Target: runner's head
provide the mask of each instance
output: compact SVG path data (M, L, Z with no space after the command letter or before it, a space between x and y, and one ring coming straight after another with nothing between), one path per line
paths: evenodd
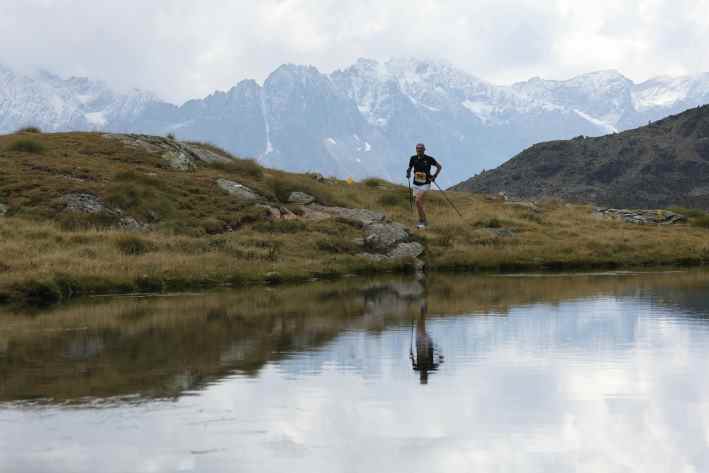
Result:
M420 143L416 145L416 153L419 155L423 155L426 149L424 144Z

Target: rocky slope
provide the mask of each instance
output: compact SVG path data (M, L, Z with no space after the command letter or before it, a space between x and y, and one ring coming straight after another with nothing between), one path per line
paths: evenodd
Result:
M485 172L455 186L456 190L489 193L504 193L511 196L533 199L556 197L572 201L593 203L609 206L639 208L660 208L676 205L709 209L709 106L698 107L630 131L594 138L580 136L571 140L546 142L531 147L496 169Z
M559 82L536 78L509 86L496 86L445 63L399 58L382 63L362 58L351 66L327 75L310 66L284 65L276 69L262 85L247 79L227 90L177 106L142 92L115 93L104 84L76 78L63 80L46 72L27 77L0 66L0 132L9 132L26 125L36 125L46 130L96 130L158 134L175 133L178 138L211 142L239 155L257 158L265 165L298 172L311 170L340 177L378 176L399 181L413 144L425 140L432 154L447 164L440 183L450 186L461 178L496 166L536 142L583 135L594 136L633 128L709 101L709 74L675 78L659 77L637 85L614 70L597 72Z
M7 300L53 302L83 294L174 291L209 287L304 281L375 272L413 270L425 263L429 270L517 270L675 264L702 264L709 260L708 217L704 212L689 214L687 220L671 213L593 212L591 207L499 199L464 192L432 193L426 200L431 228L415 231L416 217L407 187L376 179L352 182L311 174L296 174L263 167L253 161L239 159L213 146L139 134L25 132L0 136L0 303ZM681 136L699 135L707 123L688 120L676 127Z

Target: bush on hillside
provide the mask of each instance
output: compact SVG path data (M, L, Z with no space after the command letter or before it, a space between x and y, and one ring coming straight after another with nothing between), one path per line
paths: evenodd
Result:
M690 221L691 225L702 228L709 228L709 216L705 215L704 216L693 218Z
M264 233L297 233L305 230L306 226L303 222L295 220L278 220L276 221L264 222L254 225L254 230Z
M38 154L42 154L46 151L46 147L41 143L35 140L31 139L26 139L22 138L24 139L19 139L13 142L7 149L11 151L26 153Z
M153 243L144 239L134 236L126 236L116 241L116 245L121 253L128 256L138 256L143 255L155 249Z
M362 182L368 187L372 188L385 187L387 183L388 182L383 179L379 178L368 178L363 181Z
M261 178L263 175L263 169L254 159L243 159L233 158L231 161L225 162L220 161L212 163L211 167L227 173L231 175L245 175L257 179Z
M345 238L333 236L334 237L328 237L318 240L316 244L319 250L325 252L339 254L352 254L357 253L360 249L358 245L353 240Z
M39 128L34 126L26 126L28 127L24 127L17 130L16 133L24 133L41 134L42 132L43 131Z
M672 207L668 209L668 210L685 216L689 218L700 218L706 216L706 212L700 209L693 209L681 207Z
M392 207L397 206L402 207L406 207L411 205L411 198L408 191L400 191L398 192L390 192L383 195L378 199L378 203L386 207Z
M343 188L339 186L335 186L314 181L305 180L299 175L279 174L274 176L269 182L275 198L281 202L286 203L291 193L297 191L306 193L314 197L317 202L325 205L344 206L348 206L348 202L343 197Z

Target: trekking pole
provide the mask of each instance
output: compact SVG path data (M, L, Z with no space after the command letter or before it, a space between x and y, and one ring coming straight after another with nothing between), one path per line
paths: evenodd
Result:
M408 187L409 188L410 206L413 213L414 208L413 199L413 194L411 186L411 182L410 177L407 177Z
M433 181L435 185L442 193L445 199L458 214L463 219L463 215L461 213L448 197L445 192L438 184L435 180Z

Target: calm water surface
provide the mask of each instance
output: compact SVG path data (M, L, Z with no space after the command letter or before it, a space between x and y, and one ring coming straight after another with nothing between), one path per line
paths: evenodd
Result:
M508 277L432 277L427 280L358 280L294 287L154 298L94 299L40 313L0 312L0 473L105 472L652 472L709 472L709 272Z

